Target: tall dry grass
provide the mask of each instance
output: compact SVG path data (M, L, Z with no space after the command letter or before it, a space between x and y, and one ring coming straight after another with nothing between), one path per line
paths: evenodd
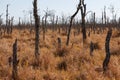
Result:
M20 61L18 65L18 75L20 79L21 80L119 80L120 78L120 44L118 44L120 41L120 37L113 37L117 34L115 30L113 30L113 34L110 43L110 50L112 55L110 60L109 67L108 71L104 74L103 75L102 68L102 64L105 57L105 45L106 31L102 34L95 34L91 33L90 37L88 37L86 43L84 51L83 52L82 38L82 34L74 36L73 31L74 33L73 29L71 35L70 42L69 46L66 46L66 36L63 36L61 32L61 34L56 33L58 32L53 32L50 30L46 33L46 37L45 41L41 40L43 39L41 38L39 46L41 52L40 59L40 65L38 68L34 68L34 39L34 31L31 35L29 32L30 31L26 29L22 31L20 31L16 29L14 29L12 34L8 36L4 34L0 40L0 80L10 80L12 75L12 68L9 66L8 59L12 54L12 43L13 45L15 39L17 38L18 40L18 58ZM96 45L100 47L99 48L94 50L93 52L93 56L91 58L90 53L90 51L89 46L91 41L93 41L93 42L98 44ZM62 42L61 50L57 50L58 47L57 38L60 37ZM62 54L62 56L57 55L59 54ZM39 34L42 35L42 33Z

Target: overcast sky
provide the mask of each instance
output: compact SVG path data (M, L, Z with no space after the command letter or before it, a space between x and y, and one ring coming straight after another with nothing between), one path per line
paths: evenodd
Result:
M45 11L48 7L49 10L55 10L55 14L61 16L61 14L65 14L67 16L68 14L68 16L72 15L75 11L78 3L80 1L78 0L38 0L38 5L39 13L42 17L44 13L44 9ZM29 15L29 13L28 12L33 9L33 5L32 4L33 0L0 0L0 14L4 13L2 14L5 14L1 17L4 19L5 18L6 10L6 5L9 4L9 16L14 16L14 17L17 21L20 16L23 20L24 16L24 13L28 19ZM100 18L101 17L101 13L103 10L105 5L107 10L107 14L110 18L111 16L111 14L109 9L107 8L111 5L113 5L115 9L115 13L117 13L117 17L120 17L120 0L85 0L85 2L87 5L87 11L92 10L94 12L96 12L96 16Z

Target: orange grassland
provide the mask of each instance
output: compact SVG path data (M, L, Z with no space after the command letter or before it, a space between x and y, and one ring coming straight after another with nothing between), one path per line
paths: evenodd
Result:
M34 45L35 41L34 37L35 37L34 31L30 34L29 29L21 30L14 29L12 34L10 35L5 34L7 35L2 34L2 36L0 36L0 80L11 80L12 74L12 66L9 66L8 59L12 54L12 47L14 42L16 38L18 39L18 43L17 48L18 48L17 52L19 61L18 66L18 75L19 79L17 80L120 80L120 32L113 28L113 32L112 37L110 43L111 58L109 63L108 70L103 74L102 68L102 64L105 57L105 41L107 33L107 30L102 33L98 34L90 33L90 37L87 37L87 39L84 48L83 45L82 38L82 34L76 35L74 37L74 31L76 30L72 30L70 39L70 43L69 46L66 46L66 38L67 38L65 33L63 30L59 35L58 31L52 32L54 31L48 30L47 32L45 41L43 41L43 36L41 31L40 36L40 42L39 46L40 50L40 65L36 68L34 68ZM94 56L90 56L90 43L91 41L97 44L97 49L94 50L93 55ZM62 46L61 49L58 49L58 45L57 38L60 37L62 42ZM63 56L59 56L58 54L63 54ZM88 30L87 33L88 35Z

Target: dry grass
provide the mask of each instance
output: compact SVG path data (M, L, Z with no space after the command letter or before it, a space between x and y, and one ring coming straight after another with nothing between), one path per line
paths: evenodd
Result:
M104 47L106 35L107 34L106 31L102 34L96 34L90 33L90 37L87 38L86 44L84 48L83 49L82 39L82 35L75 35L75 37L73 33L74 31L73 29L72 34L70 38L70 44L69 46L65 46L66 41L66 37L63 33L65 32L61 32L61 34L56 33L58 32L53 32L49 30L48 31L46 34L46 38L44 42L42 38L42 34L41 32L40 39L40 46L39 44L40 50L40 63L39 67L35 69L34 66L35 65L34 60L34 31L31 35L27 29L22 31L16 30L13 31L12 35L3 35L0 41L0 80L9 80L11 79L12 71L12 67L9 66L8 59L11 55L12 57L12 43L13 45L15 39L17 38L18 40L18 59L20 60L18 66L18 71L19 79L22 80L119 80L120 78L120 44L118 44L120 41L119 33L117 32L116 34L116 30L113 31L114 33L112 38L110 42L110 48L112 56L111 57L109 67L109 69L104 75L102 69L102 64L105 57L105 49ZM94 50L92 58L90 55L89 45L91 41L96 44L97 49ZM58 45L57 40L58 37L60 37L62 42L62 46L61 49L58 49Z

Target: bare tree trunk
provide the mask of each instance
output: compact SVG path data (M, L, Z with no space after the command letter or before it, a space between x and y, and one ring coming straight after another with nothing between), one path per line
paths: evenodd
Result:
M106 6L104 6L104 16L105 26L106 28Z
M82 19L82 29L83 39L83 43L85 41L86 37L86 32L85 23L85 19Z
M103 17L104 13L102 11L102 26L103 24Z
M94 24L93 28L94 34L95 34L96 22L95 15L95 11L94 13Z
M55 29L57 32L58 24L58 16L56 16L56 21L55 25L56 25Z
M13 23L14 17L11 18L11 22L10 25L11 23L10 28L11 28L10 31L11 35L13 31Z
M47 30L46 27L47 29L47 14L46 12L45 19L45 26L43 26L43 39L45 42L45 36L46 38L45 34Z
M34 10L33 9L34 14L35 24L35 57L38 62L39 58L39 18L37 12L37 0L34 0L33 4Z
M109 46L110 40L112 33L112 29L110 29L107 34L106 39L105 48L106 52L106 56L104 61L103 62L103 71L106 71L108 67L108 64L110 60L110 51Z
M74 17L76 16L79 11L81 5L81 1L80 1L77 8L76 12L71 16L70 25L68 30L67 39L66 45L68 46L69 45L69 41L71 29Z
M19 16L19 23L18 24L20 30L21 22L21 18Z
M54 33L55 30L55 15L53 15L52 19L51 23L52 21L52 29Z
M46 22L46 18L45 17L42 17L42 24L43 36L43 41L45 41L45 30ZM45 18L45 22L44 23L44 18ZM45 24L45 25L44 26L44 24Z
M18 76L17 67L18 62L17 57L17 39L16 39L14 44L13 45L13 65L12 76L13 80L17 80Z
M6 15L6 27L5 32L6 30L8 34L9 33L8 30L9 30L8 25L8 9L9 5L7 3Z
M87 38L86 35L85 20L86 12L86 3L85 5L84 0L80 0L82 4L81 5L81 9L80 7L81 11L82 21L82 28L83 40L83 44L86 38Z
M86 9L86 4L84 4L84 0L80 0L80 1L77 8L76 12L71 16L70 24L68 32L66 45L69 45L69 40L71 29L71 28L73 21L74 17L76 16L80 9L81 9L82 23L82 28L83 40L83 44L86 38L86 32L85 23Z

